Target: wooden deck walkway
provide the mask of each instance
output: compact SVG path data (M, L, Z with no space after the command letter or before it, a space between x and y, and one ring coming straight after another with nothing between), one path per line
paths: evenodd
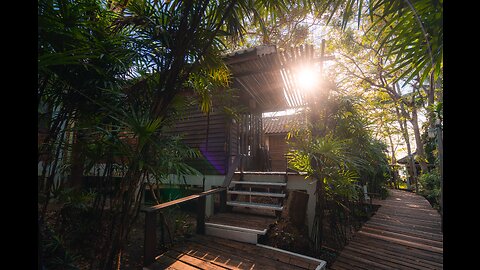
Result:
M289 270L313 270L317 269L319 262L311 259L294 256L252 244L244 243L212 236L198 235L198 234L182 242L176 244L167 251L156 257L156 261L147 269L156 270L164 269L193 270L203 269L216 270L224 270L228 269L233 270L247 269L272 270L280 269Z
M237 231L225 231L220 233L213 231L210 224L225 226L232 226L238 229L257 231L266 231L277 219L269 213L271 215L262 214L262 209L251 209L247 211L240 209L235 212L228 212L218 213L206 220L206 235L196 234L189 238L178 239L175 244L159 255L155 257L155 261L143 270L177 269L188 270L196 270L200 269L211 270L241 270L245 269L272 270L280 269L289 270L325 270L326 262L318 259L305 256L284 251L262 245L258 245L249 241L245 242L245 237L232 237ZM257 239L257 233L253 235Z
M441 231L441 223L439 214L423 197L406 191L390 190L390 196L385 200L374 200L373 204L382 205L372 218L365 223L339 255L329 269L341 270L346 269L366 269L370 270L381 269L443 269L443 235Z

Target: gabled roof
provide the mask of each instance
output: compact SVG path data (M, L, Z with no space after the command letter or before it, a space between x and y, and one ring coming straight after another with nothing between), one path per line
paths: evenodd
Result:
M299 66L313 64L314 60L318 60L314 55L313 45L300 46L283 51L278 51L274 45L264 45L234 52L225 55L224 60L226 64L232 73L233 77L234 86L243 90L252 98L256 101L259 106L258 110L262 112L286 110L284 109L304 106L305 102L305 93L295 84L295 72L292 72Z
M293 129L305 126L306 120L304 114L294 114L290 115L287 115L267 117L262 118L263 128L265 134L285 134L293 130Z
M411 156L407 155L397 160L397 163L402 164L408 164L409 162L409 157ZM416 152L413 152L412 155L414 158L416 164L418 164L418 161L415 160L416 156L417 158Z

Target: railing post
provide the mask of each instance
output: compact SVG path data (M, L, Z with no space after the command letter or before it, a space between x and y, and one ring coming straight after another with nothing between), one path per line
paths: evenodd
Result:
M206 204L206 197L217 193L221 193L223 205L226 205L226 187L222 187L192 195L168 202L149 207L142 209L145 214L145 223L144 246L144 258L143 263L145 267L147 267L156 261L155 260L158 245L156 232L158 211L160 212L162 220L162 227L165 222L165 219L161 210L171 206L186 202L188 201L197 200L197 223L196 234L205 234ZM164 243L164 228L160 227L161 231L162 242ZM167 231L171 242L173 244L171 232ZM166 228L168 231L168 226Z
M227 206L226 208L227 196L227 189L225 189L219 193L219 197L220 207L219 212L226 212Z
M205 218L206 200L206 196L200 196L197 201L197 216L196 233L199 234L205 234Z
M160 211L159 215L160 219L160 236L161 244L164 245L165 245L165 227L166 223L165 218L162 211L161 213Z
M145 224L144 247L144 262L143 264L145 267L151 264L155 261L155 256L157 240L156 239L156 228L157 214L154 210L149 212L145 212Z

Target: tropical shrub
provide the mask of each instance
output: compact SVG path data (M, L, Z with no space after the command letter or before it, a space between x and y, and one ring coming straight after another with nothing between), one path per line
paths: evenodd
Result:
M323 111L315 110L309 111L312 120L309 124L309 129L298 130L290 136L296 138L290 142L292 149L290 156L289 166L294 170L306 172L307 176L317 180L315 219L312 231L312 236L315 250L320 251L324 240L323 229L324 223L329 224L330 230L340 244L345 243L347 235L347 228L351 225L355 226L356 221L367 215L366 210L355 206L363 201L363 192L362 185L368 185L370 190L381 192L390 174L384 144L373 138L364 119L357 110L354 101L350 98L336 93L329 98L323 97Z
M438 208L440 200L440 176L438 170L432 170L432 171L424 173L419 177L419 194L423 195L430 203L433 207Z
M42 198L39 208L40 216L45 217L52 198L52 191L59 179L66 179L73 189L82 190L82 177L96 169L96 186L99 190L86 209L65 205L63 215L67 224L75 221L76 213L86 214L90 210L102 218L94 228L106 232L91 249L99 256L92 261L91 269L118 269L129 232L139 212L146 180L161 181L170 173L195 173L184 161L199 155L178 143L179 139L164 135L164 127L168 124L180 92L192 86L202 98L202 110L207 110L210 105L208 95L213 95L209 81L228 79L221 62L221 55L226 49L225 42L228 37L235 39L242 35L243 25L259 19L259 9L264 16L283 7L274 3L259 1L146 1L142 0L122 1L88 0L84 1L42 0L38 2L38 87L39 121L45 134L39 144L39 192ZM64 228L78 229L72 223Z

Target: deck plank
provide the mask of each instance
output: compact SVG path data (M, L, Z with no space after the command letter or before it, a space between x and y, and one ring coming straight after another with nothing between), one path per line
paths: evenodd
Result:
M236 270L241 269L247 269L254 268L255 262L247 258L241 257L234 253L232 254L228 253L226 250L219 247L213 247L208 245L200 244L193 242L189 241L182 246L176 247L171 248L178 251L187 251L187 254L193 257L197 258L214 265L228 269ZM268 269L274 269L272 268L265 268Z
M207 270L205 269L216 270L223 270L227 269L236 270L239 268L233 267L229 267L221 265L218 265L207 260L203 257L194 256L194 254L189 254L182 251L174 250L170 250L161 255L162 256L166 256L170 258L181 262L197 268Z
M261 230L268 229L271 224L275 223L276 219L275 217L259 215L248 214L236 212L232 213L233 212L227 212L225 213L218 213L207 219L207 222L212 223L233 226L251 229L257 230Z
M302 267L305 265L299 265L291 264L289 257L282 254L274 254L277 253L266 249L260 248L255 245L216 237L198 235L193 241L197 241L207 246L218 249L222 251L226 251L230 254L234 254L246 260L254 260L256 264L254 269L309 269L306 267Z
M280 262L285 263L292 265L291 267L299 266L299 267L307 269L315 269L318 264L319 263L306 258L302 258L288 254L284 253L280 253L276 251L260 247L246 243L219 238L210 238L209 241L214 243L215 245L219 245L231 247L235 250L242 250L244 255L248 257L253 256L258 257L258 256ZM207 236L198 236L198 238L204 238Z
M223 270L227 269L232 270L254 269L263 270L314 270L319 263L305 258L298 257L250 244L211 236L196 235L183 241L177 243L162 254L156 257L156 262L147 268L154 270L165 269L202 269Z
M385 200L374 200L374 204L380 205L380 207L372 218L364 224L338 256L333 264L328 268L333 269L417 269L421 270L438 269L443 269L443 234L441 230L440 216L423 197L406 191L390 190L390 196Z

